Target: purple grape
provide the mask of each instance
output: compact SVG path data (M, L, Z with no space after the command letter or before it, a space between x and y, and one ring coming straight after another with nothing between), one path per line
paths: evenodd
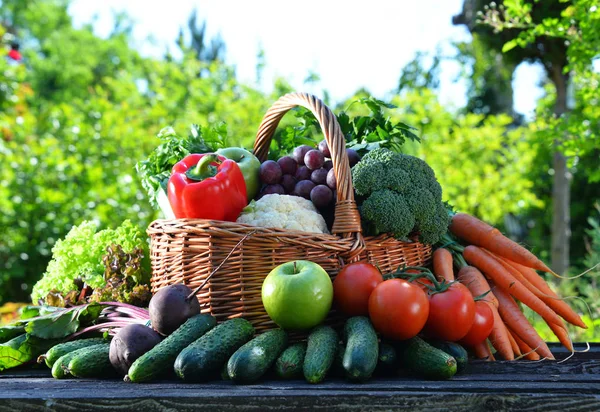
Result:
M321 169L314 170L311 174L311 179L314 183L318 185L321 184L325 184L327 179L328 171L323 168L319 168Z
M331 154L327 144L326 140L322 140L318 145L318 150L320 150L323 154L325 157L330 158L331 156Z
M313 150L313 147L306 145L301 145L303 146L296 147L293 152L292 156L299 166L305 165L304 160L305 155L308 151Z
M282 176L282 172L281 168L278 163L272 160L268 160L261 164L260 169L260 179L263 183L268 184L276 184L280 182Z
M288 194L292 193L294 189L297 182L296 178L294 176L287 174L282 175L282 180L281 184L285 190L286 194Z
M326 160L324 163L323 168L326 168L324 169L329 170L333 168L333 164L331 160Z
M357 163L360 161L360 157L358 153L355 150L351 149L346 149L347 154L350 165L350 167L352 167Z
M284 187L280 184L273 184L265 186L261 193L263 196L269 194L281 194L281 195L285 194L285 192Z
M292 157L288 156L285 156L281 158L276 162L280 165L283 175L284 174L294 175L297 169L298 165L297 163Z
M295 177L297 181L308 180L310 180L311 176L311 170L307 168L309 167L304 166L300 166L297 170L295 174Z
M337 186L336 177L334 171L334 169L330 169L326 177L326 180L327 186L333 190L335 190Z
M305 165L311 170L315 170L321 168L325 161L323 153L317 150L312 150L308 151L305 155L304 160Z
M298 196L303 197L307 199L310 199L310 194L315 185L312 181L308 180L302 180L297 183L292 194Z
M328 187L324 185L317 185L311 190L310 194L310 198L314 205L319 209L321 209L327 206L332 202L333 198L333 194L332 190Z

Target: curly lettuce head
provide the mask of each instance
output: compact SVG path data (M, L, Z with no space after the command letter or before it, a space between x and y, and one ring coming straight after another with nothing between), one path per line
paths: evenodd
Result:
M105 286L104 273L105 268L102 259L107 247L112 244L119 244L127 254L139 246L144 252L144 259L143 263L145 276L141 283L148 283L150 276L150 268L147 238L143 232L129 220L125 220L117 229L108 229L97 231L97 225L91 221L85 221L70 230L64 239L57 241L52 250L53 255L42 278L33 286L32 301L35 302L46 297L51 290L66 293L74 289L74 280L80 278L94 289Z

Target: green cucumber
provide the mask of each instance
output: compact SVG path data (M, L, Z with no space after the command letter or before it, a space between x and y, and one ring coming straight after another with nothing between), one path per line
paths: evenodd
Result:
M418 336L399 343L399 357L403 366L404 366L416 375L431 379L448 379L455 375L457 371L457 363L454 357L451 356L443 351L432 346Z
M315 327L308 336L307 349L303 366L303 374L307 382L312 383L319 383L324 380L333 363L339 340L338 335L334 329L328 326L323 325Z
M70 374L68 370L68 366L70 362L74 357L98 346L105 345L103 344L99 344L97 345L89 346L72 351L65 354L59 358L53 363L52 370L52 376L57 379L62 379L67 378Z
M80 378L106 378L116 376L116 371L112 365L109 358L110 344L107 343L91 346L75 352L68 365L67 370L72 376Z
M379 343L379 350L378 365L376 369L376 372L382 375L388 375L397 371L398 365L398 357L396 349L390 344L383 342Z
M364 382L371 377L377 366L379 351L378 337L369 319L363 316L356 316L347 320L344 329L346 345L343 361L343 365L346 377L352 381Z
M464 371L466 368L468 360L468 353L464 347L459 344L455 342L451 342L436 340L426 340L429 344L443 351L456 359L457 365L457 371L460 372Z
M282 329L273 329L265 332L259 335L239 348L230 358L228 362L228 373L232 381L236 383L248 384L256 382L259 379L266 373L286 347L288 338L286 332Z
M284 379L299 379L303 377L302 369L307 346L306 342L300 342L291 345L282 352L275 362L275 372L278 377Z
M190 318L174 332L149 351L136 360L131 366L124 380L137 383L150 381L161 376L167 375L172 372L174 363L178 356L187 346L207 333L216 325L216 319L212 316L208 314L200 314Z
M217 377L222 370L223 366L236 351L253 337L255 331L250 322L241 318L235 318L226 321L220 324L200 338L189 345L178 355L174 363L174 370L177 376L188 381L206 381Z
M50 368L52 368L55 362L62 356L70 352L83 348L99 344L106 343L108 339L100 338L90 338L86 339L83 339L66 342L58 344L49 349L46 353L38 358L38 363L45 361L46 365Z

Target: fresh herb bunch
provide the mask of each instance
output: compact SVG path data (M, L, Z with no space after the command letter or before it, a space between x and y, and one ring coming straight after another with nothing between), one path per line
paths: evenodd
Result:
M161 192L165 194L172 167L190 153L204 153L213 152L220 148L227 147L227 127L225 122L205 127L195 124L191 125L188 136L184 138L178 135L172 127L165 127L157 135L161 142L146 159L136 164L136 170L141 180L143 188L147 191L150 203L155 209L160 210L159 196Z
M336 115L337 119L346 142L346 147L356 150L362 158L369 151L380 148L384 148L399 152L407 139L419 142L420 138L413 132L415 128L400 122L393 122L384 110L397 108L397 106L372 97L364 97L351 102L347 108ZM313 144L318 141L321 134L320 127L317 120L309 110L303 108L299 108L294 110L299 124L286 127L277 140L275 146L279 149L278 153L274 153L274 157L289 153L299 144ZM348 111L355 105L366 107L369 111L369 115L349 116Z

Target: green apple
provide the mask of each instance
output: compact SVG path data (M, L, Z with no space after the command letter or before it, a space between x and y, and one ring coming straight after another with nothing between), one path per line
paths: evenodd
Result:
M331 280L327 272L318 264L310 261L298 260L280 265L273 269L265 279L262 286L262 298L263 304L268 314L274 322L282 328L294 330L305 330L316 326L323 322L331 307L333 296L333 288Z
M216 153L236 162L240 168L245 179L247 191L247 198L249 203L257 194L260 187L260 182L259 175L261 163L251 152L243 148L237 147L232 147L228 148L223 148L216 151Z

